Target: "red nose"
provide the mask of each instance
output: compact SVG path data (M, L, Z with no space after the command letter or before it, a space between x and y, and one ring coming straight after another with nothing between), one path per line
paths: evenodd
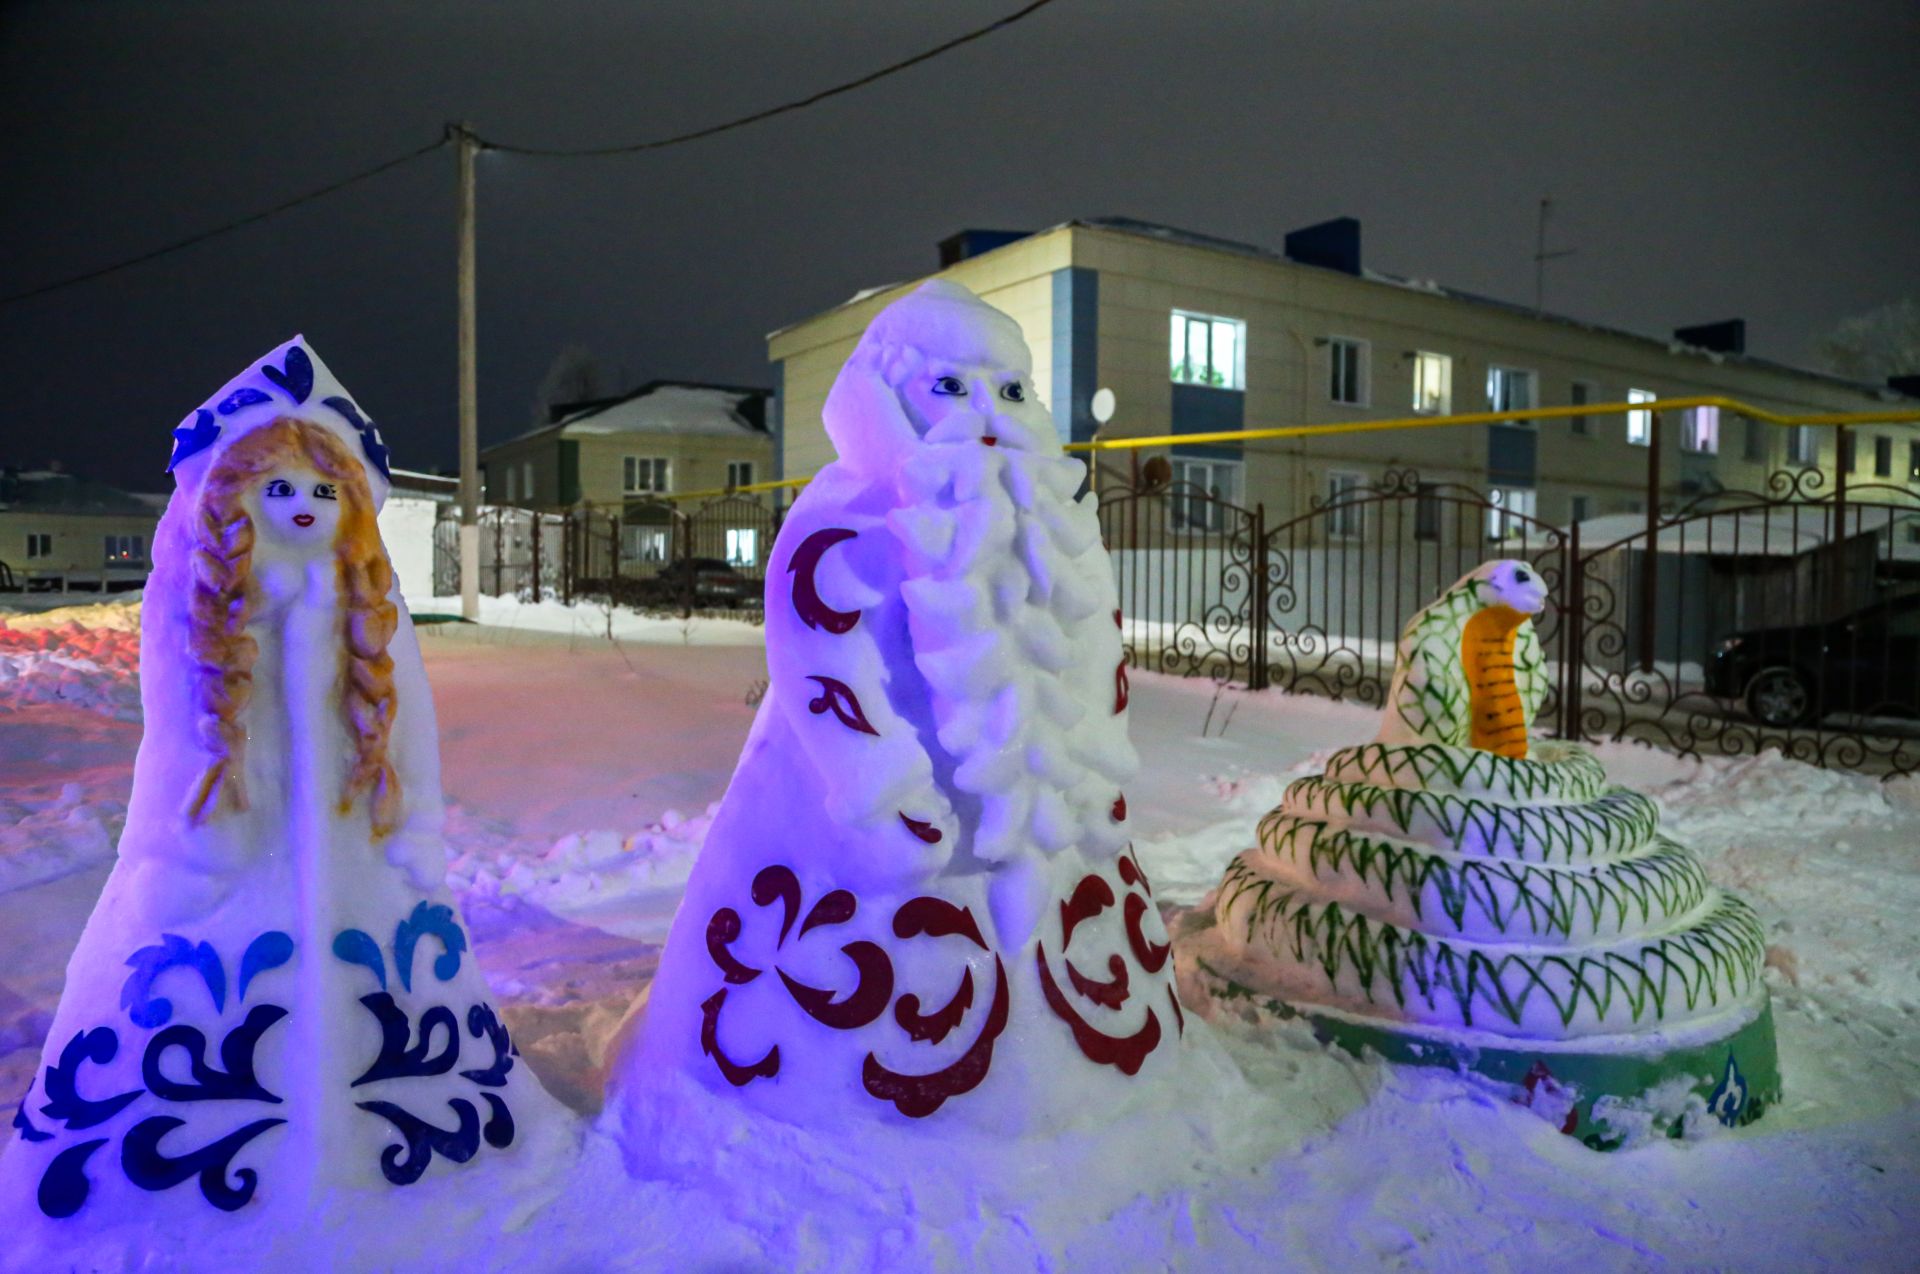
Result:
M998 440L997 436L987 435L982 437L982 442L988 446L993 446L997 445Z
M305 513L295 515L293 519L294 523L299 526L304 527L312 525L315 520L314 515Z

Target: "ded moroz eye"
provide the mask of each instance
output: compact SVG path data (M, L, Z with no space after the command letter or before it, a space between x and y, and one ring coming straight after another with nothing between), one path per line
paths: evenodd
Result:
M266 486L264 494L270 497L290 497L295 493L292 485L284 480L278 479L273 479Z
M1024 391L1020 382L1014 381L1001 386L999 393L1004 400L1012 402L1019 402L1024 401Z
M951 376L940 376L934 382L932 392L939 395L948 396L967 396L967 390L958 378Z
M327 500L333 500L337 499L336 487L329 483L319 483L314 486L312 494L316 499Z

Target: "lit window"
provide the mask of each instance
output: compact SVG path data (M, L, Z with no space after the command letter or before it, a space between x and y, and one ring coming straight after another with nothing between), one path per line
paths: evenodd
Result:
M132 564L144 560L144 537L139 535L105 535L105 556L107 564Z
M621 552L623 561L645 563L662 563L667 560L668 528L629 524L621 527Z
M1365 405L1368 401L1367 389L1368 373L1368 342L1347 338L1333 337L1328 340L1329 358L1329 385L1331 401L1353 405Z
M1683 438L1684 450L1700 454L1717 454L1719 449L1720 408L1710 405L1692 408L1689 412Z
M1528 520L1534 517L1536 508L1535 491L1529 488L1509 487L1494 487L1489 494L1490 506L1487 512L1487 537L1490 542L1526 537Z
M1362 485L1362 475L1356 472L1342 471L1328 471L1328 534L1335 537L1354 537L1362 534L1363 518L1356 494Z
M1537 406L1535 377L1531 371L1491 365L1488 370L1487 387L1488 410L1497 412L1522 411ZM1512 422L1516 425L1531 425L1532 421L1521 420Z
M1225 526L1225 504L1235 499L1238 465L1234 462L1176 459L1171 463L1172 481L1168 498L1170 526L1177 531L1220 532Z
M1451 410L1451 358L1443 354L1416 352L1414 356L1413 399L1412 407L1416 414L1448 414Z
M1626 431L1628 444L1647 447L1651 443L1652 431L1652 411L1643 409L1634 409L1627 413ZM1658 396L1652 390L1630 388L1627 392L1627 401L1631 403L1643 403L1655 401Z
M665 458L626 456L624 460L624 489L627 494L654 494L668 492L669 463Z
M1574 380L1570 387L1570 405L1577 406L1587 405L1597 400L1597 388L1592 381ZM1570 417L1570 433L1579 436L1587 436L1590 432L1590 417L1583 415Z
M753 463L749 461L729 461L727 465L726 487L730 490L752 485L754 481L753 472Z
M1179 383L1237 390L1244 389L1244 349L1245 323L1239 320L1174 310L1171 322L1171 380Z
M725 533L726 559L731 566L752 568L757 563L757 530L752 528L727 528Z
M1818 436L1813 426L1789 426L1787 433L1787 458L1790 463L1802 465L1813 465L1818 463L1819 447Z
M1909 482L1920 482L1920 441L1914 441L1909 443L1909 467L1908 478Z

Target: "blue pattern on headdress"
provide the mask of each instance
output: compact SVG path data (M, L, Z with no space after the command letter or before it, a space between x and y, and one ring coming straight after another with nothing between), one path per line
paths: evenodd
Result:
M249 386L237 390L218 405L217 410L223 416L231 415L244 407L271 402L269 396L261 390Z
M289 394L296 404L303 404L312 391L314 380L314 368L310 357L301 347L295 345L288 348L284 362L284 369L275 367L270 363L261 364L260 372L271 382Z
M173 431L174 445L166 470L170 473L180 462L212 445L219 435L220 429L212 412L200 408L196 413L194 424L176 426Z
M377 427L371 422L365 419L351 400L341 396L331 396L322 402L343 417L359 433L364 454L385 478L391 479L388 460L389 452Z

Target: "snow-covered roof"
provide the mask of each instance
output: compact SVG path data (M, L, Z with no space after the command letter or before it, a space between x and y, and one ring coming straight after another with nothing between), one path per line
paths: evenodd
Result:
M571 437L629 434L661 434L704 436L767 435L762 404L772 391L753 388L655 380L622 398L586 405L551 424L517 435L511 442L548 434Z
M1884 385L1860 381L1749 354L1712 351L1678 341L1578 319L1444 285L1431 278L1407 278L1363 267L1358 277L1362 281L1409 290L1596 334L1620 338L1653 347L1671 355L1698 357L1715 364L1731 363L1774 371L1858 392L1886 402L1902 402L1907 397ZM1152 240L1217 251L1305 268L1314 268L1269 248L1127 217L1107 216L1075 219L1035 231L1031 237L1073 227L1114 232ZM822 312L832 313L904 284L896 283L861 289L852 298ZM816 313L768 332L769 340L816 317Z
M1658 552L1690 555L1794 557L1828 544L1831 520L1826 511L1775 507L1741 512L1727 511L1698 517L1658 531L1656 538ZM1617 513L1587 519L1578 524L1583 554L1646 534L1645 513ZM1907 510L1878 505L1851 505L1844 518L1847 539L1864 534L1883 534L1920 518L1920 510ZM1904 561L1920 560L1920 544L1907 543L1907 536L1896 532L1891 538L1890 557ZM1624 549L1644 548L1643 540L1623 544Z

